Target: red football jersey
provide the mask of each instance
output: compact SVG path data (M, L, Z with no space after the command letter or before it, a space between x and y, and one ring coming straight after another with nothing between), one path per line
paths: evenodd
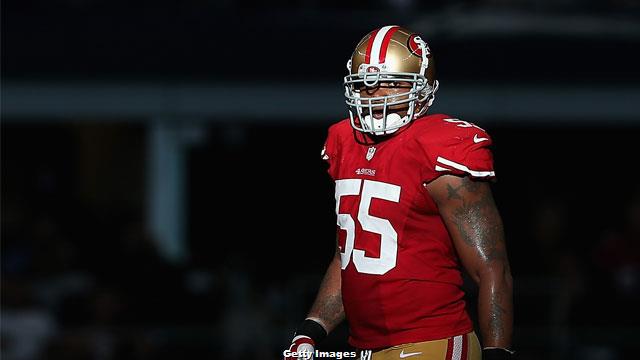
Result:
M472 323L465 309L462 286L461 265L449 234L434 202L426 189L426 184L445 173L486 179L494 177L492 155L489 149L492 141L484 130L470 123L439 114L426 116L416 120L396 134L378 143L364 143L365 135L353 130L348 119L330 126L322 157L329 162L328 172L335 181L335 189L338 235L342 264L342 293L345 312L350 328L350 343L357 348L374 349L406 343L440 339L472 331Z

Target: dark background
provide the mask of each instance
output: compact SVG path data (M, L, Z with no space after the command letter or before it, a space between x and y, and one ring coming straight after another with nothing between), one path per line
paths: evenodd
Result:
M332 186L319 155L329 125L347 115L341 99L345 63L359 39L373 28L395 23L420 32L434 50L441 87L433 110L475 122L492 134L498 182L492 186L505 223L515 285L515 346L523 359L634 359L640 324L640 184L637 177L640 129L639 88L640 5L633 1L416 1L408 0L363 2L349 1L140 1L68 0L59 2L10 0L2 3L2 357L6 359L275 359L287 347L294 329L307 313L334 247L335 218ZM328 350L348 350L345 323L319 347ZM466 282L471 312L476 308L475 286ZM180 252L167 246L164 237L177 242Z

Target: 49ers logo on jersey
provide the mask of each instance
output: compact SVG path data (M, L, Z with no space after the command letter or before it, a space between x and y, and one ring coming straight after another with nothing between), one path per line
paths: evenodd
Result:
M427 56L429 53L429 49L425 42L421 39L419 35L415 34L413 34L408 38L407 43L407 48L409 48L410 49L412 54L418 56L418 57L422 57L423 53L423 45L425 50L426 48Z

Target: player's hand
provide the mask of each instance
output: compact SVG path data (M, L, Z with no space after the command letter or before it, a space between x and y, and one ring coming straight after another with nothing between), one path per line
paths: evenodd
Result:
M290 347L287 351L284 352L284 356L285 360L309 360L313 359L314 352L316 344L321 342L327 335L327 332L323 326L317 321L311 318L306 318L296 331Z
M482 360L516 360L515 352L507 349L501 348L485 348L482 352Z
M285 352L284 360L309 360L313 359L315 344L313 340L309 337L304 335L298 335L293 338L292 343L287 352Z

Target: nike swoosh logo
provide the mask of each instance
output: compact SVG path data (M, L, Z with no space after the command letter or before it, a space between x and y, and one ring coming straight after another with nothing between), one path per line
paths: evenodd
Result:
M478 143L483 141L487 141L490 139L488 138L480 137L479 138L477 134L475 134L473 139L474 143Z
M406 353L405 355L404 350L402 350L400 354L400 358L403 359L408 357L422 354L422 352Z

